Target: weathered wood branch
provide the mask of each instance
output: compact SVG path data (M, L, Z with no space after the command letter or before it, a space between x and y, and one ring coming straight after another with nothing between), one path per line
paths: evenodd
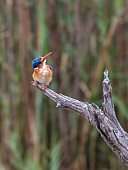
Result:
M96 127L96 128L99 132L107 144L117 156L120 159L128 166L128 133L124 131L117 119L116 116L113 103L112 100L112 89L110 81L108 77L108 70L104 70L103 90L103 98L102 109L99 108L96 104L92 103L92 104L85 102L85 103L72 98L64 95L63 94L59 94L48 88L43 93L57 103L56 107L60 107L60 108L72 110L84 116L92 125ZM41 89L42 91L42 85L38 83L37 88ZM34 82L31 83L34 84Z

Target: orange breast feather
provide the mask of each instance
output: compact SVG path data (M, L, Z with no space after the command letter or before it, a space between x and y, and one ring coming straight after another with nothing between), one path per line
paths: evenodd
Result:
M32 76L34 80L39 82L40 83L44 84L45 85L49 85L49 84L52 80L52 76L53 74L48 65L45 65L44 68L42 64L40 64L39 67L35 68L34 71L34 72Z

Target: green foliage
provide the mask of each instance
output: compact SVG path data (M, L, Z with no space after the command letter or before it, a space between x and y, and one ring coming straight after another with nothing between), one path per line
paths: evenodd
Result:
M50 158L50 165L49 166L51 170L59 170L60 165L61 161L60 156L61 158L61 146L59 143L56 145L54 145L52 151L51 149Z
M116 108L118 109L120 115L121 114L122 116L122 113L124 117L128 118L128 109L123 102L124 101L121 101L119 97L115 95L113 95L113 101Z

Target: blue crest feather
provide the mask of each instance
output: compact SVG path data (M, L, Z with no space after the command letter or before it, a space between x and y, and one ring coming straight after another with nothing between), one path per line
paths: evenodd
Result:
M41 57L39 56L37 57L33 60L32 61L32 66L33 68L37 68L41 62L40 63Z

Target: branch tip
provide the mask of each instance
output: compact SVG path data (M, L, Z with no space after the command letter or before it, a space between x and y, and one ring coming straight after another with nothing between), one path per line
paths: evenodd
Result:
M109 70L105 69L104 74L104 79L107 79L108 77L108 71Z
M110 82L108 75L108 71L109 70L105 69L104 74L104 78L103 83L105 83L106 81L106 83Z

